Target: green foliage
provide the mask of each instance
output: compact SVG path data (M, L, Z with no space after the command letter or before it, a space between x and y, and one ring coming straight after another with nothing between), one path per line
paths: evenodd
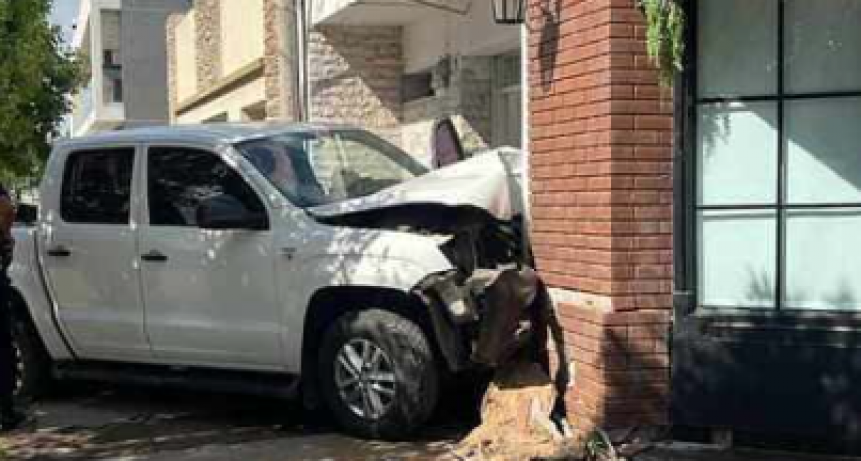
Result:
M615 448L610 440L609 436L602 430L596 429L587 436L584 443L584 461L617 461L621 459L617 454Z
M49 139L56 136L59 123L70 108L70 102L67 95L77 86L79 69L73 53L63 48L59 29L50 25L48 19L52 0L0 0L0 177L9 178L31 176L39 173L49 152Z
M684 0L638 0L647 22L647 49L650 57L659 70L661 80L664 85L671 86L675 72L683 69L685 52L684 33L686 19L680 2Z

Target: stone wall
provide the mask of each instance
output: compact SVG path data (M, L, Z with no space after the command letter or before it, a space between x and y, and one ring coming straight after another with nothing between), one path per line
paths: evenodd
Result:
M221 17L220 0L195 0L194 5L195 34L196 48L197 90L204 91L217 83L222 76L221 53Z
M121 12L121 52L124 56L122 74L124 91L125 117L129 124L135 123L142 125L163 124L170 119L170 61L167 30L169 21L175 21L175 14L185 11L187 4L184 0L124 0Z
M462 138L464 149L468 152L475 152L490 146L492 137L492 81L491 77L492 57L462 57L457 59L449 85L444 87L435 83L435 96L405 103L403 113L402 143L405 150L424 160L430 160L430 146L432 129L435 122L445 116L452 119Z
M492 76L493 60L489 57L470 57L460 59L460 67L458 77L455 83L457 90L456 104L460 113L456 120L456 124L467 150L476 150L488 147L492 141Z
M310 47L311 120L356 125L370 130L400 145L400 125L402 117L401 82L403 73L402 32L401 27L335 26L320 26L311 33Z
M668 422L669 364L668 341L672 294L672 105L669 93L659 88L657 74L646 57L644 20L633 1L603 0L530 0L530 100L531 190L534 250L538 268L552 292L566 332L567 348L574 361L574 382L567 398L568 408L580 432L597 425L611 427L662 425Z
M289 120L295 117L295 102L294 85L296 84L294 64L294 47L290 45L294 39L291 32L295 26L295 18L292 13L295 0L264 0L264 69L266 104L266 115L267 119Z

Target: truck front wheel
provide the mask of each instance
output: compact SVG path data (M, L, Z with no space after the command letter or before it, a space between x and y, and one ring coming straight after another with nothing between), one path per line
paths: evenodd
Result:
M347 430L362 437L390 439L402 439L420 427L432 414L438 398L439 379L431 345L421 328L409 318L384 310L371 309L346 313L332 324L324 336L318 360L318 378L325 401L339 423Z

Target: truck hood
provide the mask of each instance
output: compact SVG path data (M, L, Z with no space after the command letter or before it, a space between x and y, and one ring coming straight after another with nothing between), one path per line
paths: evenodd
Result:
M523 212L522 189L521 185L523 156L520 150L505 148L486 152L458 163L439 169L368 196L310 208L311 214L324 219L384 210L423 207L477 208L485 211L498 220L508 221Z

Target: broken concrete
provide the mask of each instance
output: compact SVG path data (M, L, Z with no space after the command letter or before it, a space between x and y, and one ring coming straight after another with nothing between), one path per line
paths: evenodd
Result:
M461 459L480 461L518 461L536 459L577 459L581 456L570 431L563 421L555 420L551 417L558 395L554 383L538 364L525 362L514 362L499 369L484 398L481 424L463 440L455 451Z

